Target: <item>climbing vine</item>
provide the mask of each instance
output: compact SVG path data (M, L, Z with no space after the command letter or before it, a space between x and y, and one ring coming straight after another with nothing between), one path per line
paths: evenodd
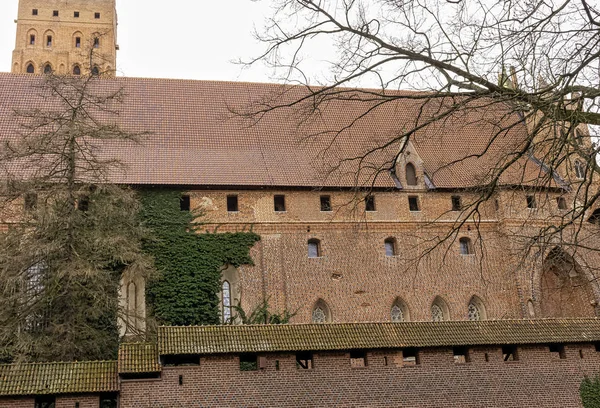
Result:
M596 377L591 379L586 377L582 382L580 388L580 394L582 402L584 408L600 408L600 377Z
M153 232L153 239L145 241L144 248L154 258L156 267L161 276L149 284L147 292L148 303L158 323L168 325L199 325L219 323L219 306L218 293L220 289L221 269L226 263L237 267L244 264L254 264L249 253L251 248L261 237L251 232L229 233L196 233L200 225L194 221L202 214L192 211L181 211L180 206L182 191L166 189L145 189L140 192L142 207L141 212L142 222Z

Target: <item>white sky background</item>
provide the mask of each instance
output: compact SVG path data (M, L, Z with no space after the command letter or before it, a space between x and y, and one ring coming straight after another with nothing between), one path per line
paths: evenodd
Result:
M120 49L117 54L117 67L120 75L138 77L204 79L269 82L269 70L261 64L247 71L231 62L240 58L247 59L260 53L265 45L259 45L252 35L254 26L261 28L265 19L270 13L269 0L256 1L248 0L218 0L214 1L198 0L117 0L118 25L118 42ZM18 0L0 0L0 72L10 72L12 53L15 43L16 23Z

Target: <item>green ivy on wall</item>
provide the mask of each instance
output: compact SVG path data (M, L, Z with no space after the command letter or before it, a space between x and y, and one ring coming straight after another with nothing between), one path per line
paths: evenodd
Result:
M580 388L580 394L584 408L600 408L600 377L596 377L592 379L586 377L582 382Z
M195 233L200 224L195 223L198 213L180 210L180 200L183 191L166 189L145 189L140 191L142 205L141 216L144 223L153 233L154 238L144 244L145 250L154 257L156 267L160 274L159 278L148 285L147 300L155 318L159 324L170 325L194 325L219 324L219 304L218 295L221 279L221 268L227 264L237 267L246 264L253 265L249 251L261 237L251 232L229 233Z

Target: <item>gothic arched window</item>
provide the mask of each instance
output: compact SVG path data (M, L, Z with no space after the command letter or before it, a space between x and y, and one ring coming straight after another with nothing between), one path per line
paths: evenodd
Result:
M474 253L472 243L470 238L466 237L463 237L459 239L460 250L460 254L465 255L470 255Z
M470 301L468 307L468 311L467 315L469 320L474 321L486 320L486 314L485 307L483 303L479 297L473 296Z
M584 179L585 177L585 166L578 160L576 160L574 164L575 174L578 179Z
M405 172L407 185L414 186L418 184L417 176L415 167L412 163L408 163L405 168Z
M329 308L325 302L320 298L316 303L313 309L311 319L313 323L325 323L331 321L331 314Z
M222 286L222 315L223 323L231 323L232 313L231 289L231 284L227 281L223 281Z
M43 72L48 75L51 74L52 74L53 70L51 65L48 62L44 67Z
M73 75L79 76L80 74L81 76L81 69L79 65L75 65L73 68Z
M403 300L397 298L394 302L391 308L390 314L392 322L402 322L410 320L409 315L408 308Z
M317 239L309 239L308 242L308 257L311 258L316 258L321 257L321 250L320 241Z
M34 74L35 72L35 68L33 64L31 63L29 63L26 68L26 72L30 74Z
M432 321L436 322L449 320L449 311L448 307L446 303L443 299L438 296L434 300L431 307L431 313Z
M100 72L99 68L98 66L94 66L91 71L91 74L94 76L99 76Z

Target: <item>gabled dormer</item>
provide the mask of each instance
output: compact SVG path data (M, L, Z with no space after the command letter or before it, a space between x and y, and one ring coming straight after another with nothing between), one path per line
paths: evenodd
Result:
M403 150L399 156L396 163L396 176L403 190L422 190L434 188L426 174L423 165L423 161L417 152L413 144L409 140L406 144Z

